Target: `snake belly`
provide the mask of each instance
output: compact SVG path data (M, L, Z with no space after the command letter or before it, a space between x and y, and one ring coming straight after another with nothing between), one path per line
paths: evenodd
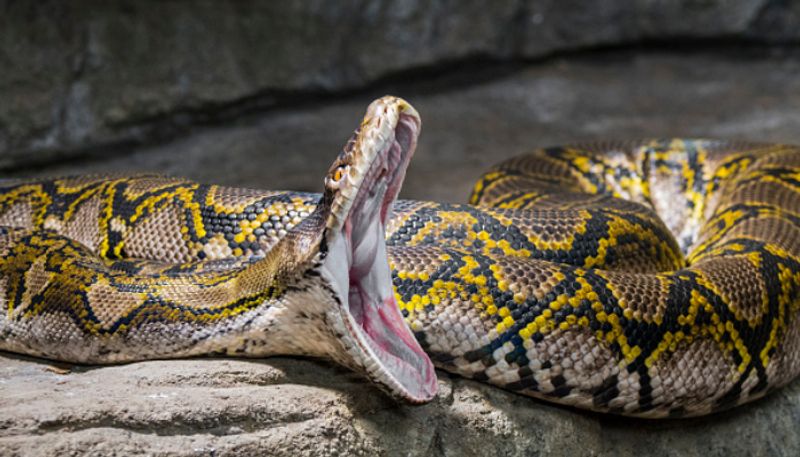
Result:
M502 163L481 177L467 205L398 200L385 233L396 303L414 336L438 368L534 397L596 411L648 417L698 416L747 402L793 380L800 369L800 327L798 321L800 270L800 150L789 146L674 139L591 144L543 149ZM284 296L287 288L275 265L291 257L289 250L275 254L275 247L315 211L320 195L229 188L158 176L119 177L99 176L13 183L0 188L0 301L6 311L0 323L0 348L54 359L98 363L220 352L256 356L282 353L318 354L304 345L316 330L301 327L269 344L250 334L261 315L259 304ZM273 263L255 269L248 267L271 254ZM164 344L144 344L141 340L155 338ZM226 285L236 281L236 295Z

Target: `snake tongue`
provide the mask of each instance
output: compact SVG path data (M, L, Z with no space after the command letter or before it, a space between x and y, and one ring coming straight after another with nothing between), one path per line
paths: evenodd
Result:
M394 123L378 135L386 139L376 147L374 157L359 170L362 177L340 230L329 237L328 253L322 268L323 275L328 277L340 300L347 334L341 341L351 358L339 361L360 371L390 394L410 402L417 403L428 401L434 397L438 387L433 365L403 320L395 299L385 240L385 224L391 213L391 208L399 192L408 163L414 151L419 130L419 120L412 108L408 107L409 113L398 113ZM379 122L375 128L387 128ZM371 126L362 124L362 131Z

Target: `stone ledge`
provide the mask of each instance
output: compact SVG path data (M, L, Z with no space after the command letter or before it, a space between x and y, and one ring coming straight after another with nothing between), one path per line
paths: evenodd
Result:
M274 358L261 361L234 359L201 359L145 362L111 367L76 367L68 373L50 369L47 362L0 353L0 454L7 456L104 455L224 456L229 455L363 455L452 456L607 455L622 456L663 455L706 456L711 455L793 456L800 452L800 435L795 431L800 417L800 382L753 404L705 418L667 421L647 421L597 415L554 406L440 372L440 395L430 404L416 407L397 404L352 373L326 363L300 359Z

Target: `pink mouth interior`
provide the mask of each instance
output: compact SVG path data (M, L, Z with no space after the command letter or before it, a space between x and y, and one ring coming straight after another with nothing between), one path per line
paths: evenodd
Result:
M411 401L421 402L429 400L435 395L437 387L435 372L432 363L414 337L401 316L393 291L391 274L386 257L386 249L384 235L386 222L403 181L407 165L416 146L416 138L419 125L417 119L402 114L395 131L394 141L376 157L363 182L345 223L345 230L351 251L351 260L349 268L349 311L358 326L364 341L403 390L406 398Z

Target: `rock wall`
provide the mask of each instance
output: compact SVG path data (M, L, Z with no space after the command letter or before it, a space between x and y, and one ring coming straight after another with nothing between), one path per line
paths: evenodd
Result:
M158 140L192 124L231 115L242 110L275 106L301 94L338 92L363 86L384 76L419 68L446 68L448 63L473 59L530 59L564 51L653 40L735 40L739 42L791 43L800 40L800 2L777 0L609 0L593 2L574 0L425 0L378 1L349 0L257 1L124 1L78 0L69 2L0 0L0 170L42 164L61 157L105 153L103 146Z

